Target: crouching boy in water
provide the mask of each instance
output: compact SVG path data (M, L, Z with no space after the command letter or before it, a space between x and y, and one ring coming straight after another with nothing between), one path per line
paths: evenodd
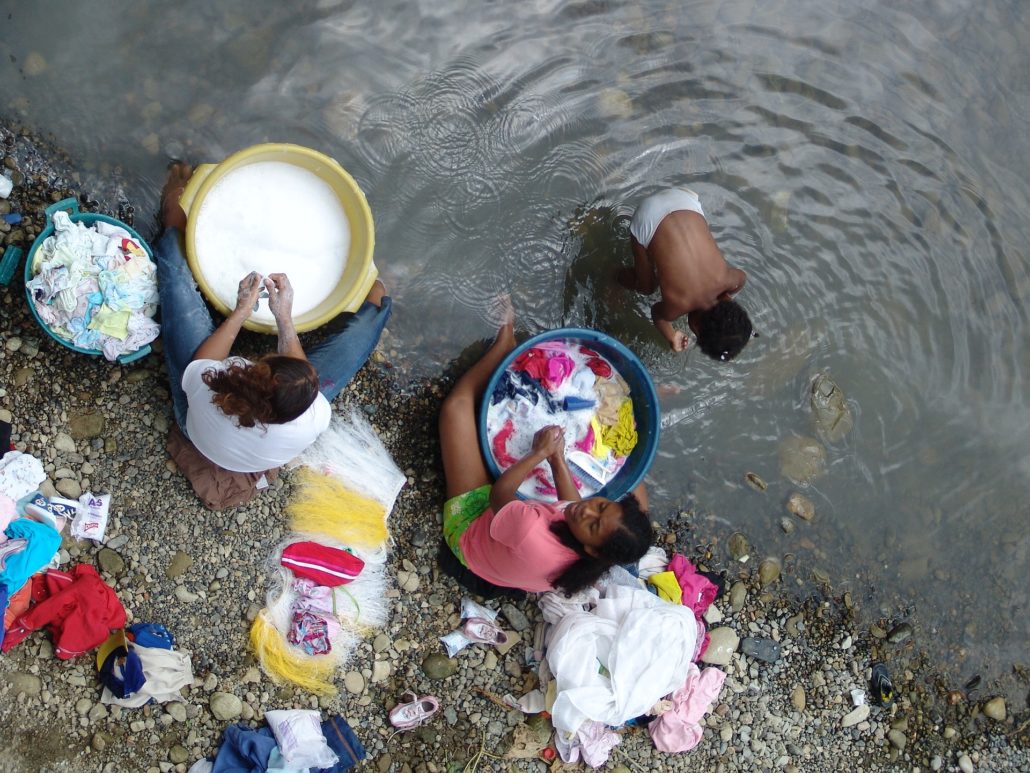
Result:
M652 320L675 352L682 352L687 345L687 335L673 326L673 322L685 314L703 352L714 359L726 361L736 356L752 336L752 324L745 310L730 298L745 285L746 273L727 264L711 234L697 195L686 188L671 188L644 199L636 210L630 225L634 267L621 269L617 280L629 289L649 294L660 287L662 299L652 306Z

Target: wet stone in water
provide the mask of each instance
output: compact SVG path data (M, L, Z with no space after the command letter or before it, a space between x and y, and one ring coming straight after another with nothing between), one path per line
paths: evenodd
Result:
M728 547L731 557L738 561L745 560L749 553L750 549L750 545L744 534L736 532L730 536L728 543Z
M794 492L789 497L786 505L788 512L805 521L813 521L815 513L815 507L812 501L798 492Z
M853 416L842 391L828 375L820 374L814 380L811 387L811 404L816 426L820 435L829 443L838 443L853 429Z
M825 473L826 459L826 449L814 438L807 437L791 436L782 441L779 448L779 458L781 473L796 484L801 485L806 485Z
M755 473L751 472L747 472L745 475L745 482L752 488L760 492L765 492L768 487L765 481Z
M907 640L912 636L913 630L912 626L907 623L901 623L890 631L887 635L887 640L892 643L899 644Z

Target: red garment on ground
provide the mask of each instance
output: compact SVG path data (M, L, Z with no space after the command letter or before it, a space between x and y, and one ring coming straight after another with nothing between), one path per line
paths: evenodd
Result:
M69 573L50 570L42 578L37 576L33 581L33 599L37 598L37 591L42 591L45 597L16 620L4 638L3 651L7 652L39 628L49 625L57 659L70 659L97 647L107 639L112 629L123 628L126 622L125 612L114 590L104 583L93 566L80 563Z

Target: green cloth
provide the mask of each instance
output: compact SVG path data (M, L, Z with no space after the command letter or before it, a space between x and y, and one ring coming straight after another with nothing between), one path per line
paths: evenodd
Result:
M486 511L490 506L490 499L491 483L480 487L447 500L444 505L443 512L443 532L445 541L459 561L467 568L468 566L460 547L460 539L471 523Z
M94 314L89 324L89 329L95 330L121 340L125 340L128 335L128 325L131 314L130 310L114 311L104 303Z

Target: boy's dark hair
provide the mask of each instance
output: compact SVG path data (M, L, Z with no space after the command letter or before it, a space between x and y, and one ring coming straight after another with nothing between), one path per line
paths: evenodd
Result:
M708 310L701 313L696 332L698 345L703 352L713 359L721 361L731 361L744 347L752 336L753 328L747 312L736 301L724 299Z
M642 509L635 495L629 494L617 501L624 509L620 528L616 530L599 550L599 556L588 555L581 543L575 538L564 519L552 524L551 530L565 546L575 551L580 557L555 577L550 579L552 585L570 595L593 584L613 565L636 562L645 554L653 542L654 534L648 513Z
M223 370L209 369L202 374L202 380L214 393L212 400L226 415L235 416L240 427L252 427L258 424L284 424L302 415L316 399L319 389L318 375L308 360L271 353L254 362L235 361Z

